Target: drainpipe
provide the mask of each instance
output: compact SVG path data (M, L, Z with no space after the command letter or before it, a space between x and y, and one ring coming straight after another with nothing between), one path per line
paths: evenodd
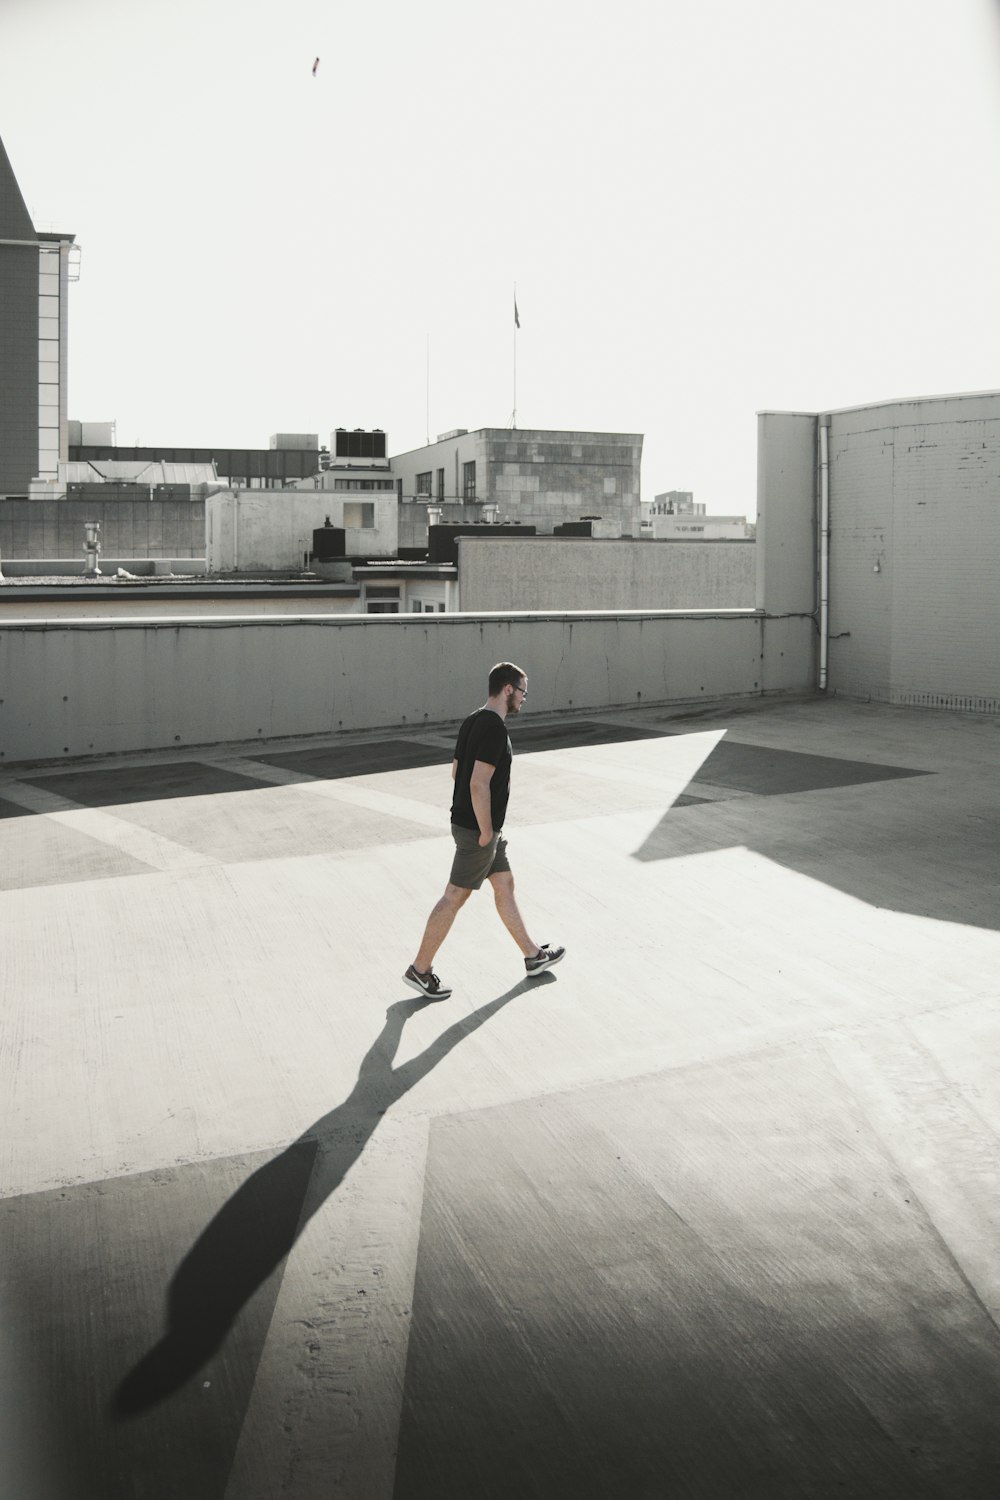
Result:
M829 546L830 528L829 505L829 440L830 418L829 414L820 414L819 419L820 472L820 541L819 564L819 691L826 691L828 674L829 613Z

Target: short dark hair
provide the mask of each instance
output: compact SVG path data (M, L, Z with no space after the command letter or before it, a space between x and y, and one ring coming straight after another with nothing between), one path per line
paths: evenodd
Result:
M490 670L488 681L488 694L492 697L496 697L507 684L518 687L522 678L528 676L521 667L511 662L499 662Z

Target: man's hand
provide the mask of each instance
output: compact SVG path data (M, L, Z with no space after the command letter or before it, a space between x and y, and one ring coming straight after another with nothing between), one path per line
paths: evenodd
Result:
M480 847L484 847L488 846L492 839L493 835L492 830L485 834L481 833L478 842Z

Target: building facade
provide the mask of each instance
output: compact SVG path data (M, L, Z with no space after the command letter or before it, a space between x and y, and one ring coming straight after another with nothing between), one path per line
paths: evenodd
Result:
M32 479L57 479L59 462L68 458L67 405L67 356L68 289L73 235L36 232L3 144L0 140L0 495L27 495Z
M556 526L591 516L612 523L617 535L639 536L640 474L642 434L487 428L471 431L460 429L441 435L436 443L391 457L391 469L398 483L401 508L433 505L442 509L441 520L458 522L487 519L535 525L540 534L551 534ZM410 520L401 515L401 543L419 545L421 526L426 536L426 523L418 509Z
M311 478L321 468L322 454L316 434L272 435L269 448L235 448L225 444L203 447L164 445L123 447L108 441L70 443L69 454L70 461L96 463L113 462L189 464L213 464L218 477L233 486L245 489L280 489L303 478ZM71 439L79 434L82 439L95 436L92 428L114 424L69 423Z
M643 533L657 540L707 541L712 540L752 540L754 535L753 523L748 523L745 515L705 515L703 506L700 514L653 514Z

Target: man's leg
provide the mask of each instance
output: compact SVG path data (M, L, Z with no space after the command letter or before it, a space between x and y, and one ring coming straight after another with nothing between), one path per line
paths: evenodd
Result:
M471 890L457 886L449 882L443 895L432 910L427 922L423 938L413 965L420 974L425 974L431 967L435 956L448 934L458 912L472 894Z
M529 937L515 899L513 874L508 870L488 876L493 889L497 912L509 932L526 958L533 957L539 953L539 945Z

